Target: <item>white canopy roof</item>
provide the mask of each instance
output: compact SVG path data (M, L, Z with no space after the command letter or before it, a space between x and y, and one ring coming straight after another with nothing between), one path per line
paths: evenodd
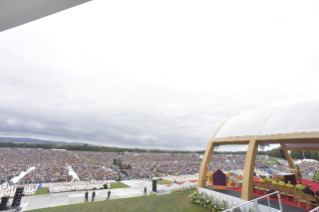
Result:
M70 8L87 2L92 0L0 0L0 32L36 20L53 14Z
M268 109L264 109L241 113L234 116L229 119L220 129L215 137L216 138L238 137L245 136L273 135L278 134L304 133L309 132L319 132L319 100L315 100L311 101L295 104L285 105Z

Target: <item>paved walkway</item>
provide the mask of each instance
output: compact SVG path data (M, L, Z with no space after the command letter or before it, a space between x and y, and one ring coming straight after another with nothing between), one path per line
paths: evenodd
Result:
M43 195L32 196L22 197L23 206L22 204L23 211L32 210L41 208L54 207L64 205L75 204L80 203L84 203L84 199L85 191L77 191L73 192L67 192L55 193ZM152 189L152 184L150 181L136 180L131 180L127 181L121 181L131 187L127 188L123 188L111 189L111 199L115 199L132 197L143 196L145 185L147 188L147 194L151 194L150 193ZM101 190L96 190L95 201L105 201L107 197L107 193L109 189L103 189ZM89 189L89 201L91 201L93 191Z

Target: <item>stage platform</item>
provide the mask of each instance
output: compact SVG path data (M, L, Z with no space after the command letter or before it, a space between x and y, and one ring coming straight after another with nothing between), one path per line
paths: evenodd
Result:
M207 186L206 188L210 190L218 192L232 196L236 197L241 198L241 192L233 190L228 189L226 190L215 190L210 187L212 186ZM282 205L283 211L296 212L308 212L307 208L299 207L299 208L294 206L282 203ZM280 208L279 209L278 197L276 202L274 199L276 198L270 198L270 205L271 207L279 210ZM262 205L264 205L268 207L268 203L267 199L263 200L259 200L258 203ZM253 197L254 199L260 197L254 195Z
M298 212L304 212L309 211L305 205L300 205L300 207L299 208L297 203L294 203L293 199L286 200L285 196L282 196L281 200L282 202L283 211ZM212 186L207 186L206 188L210 190L218 192L232 196L236 197L241 198L241 187L234 189L220 190L216 190L212 189ZM319 183L313 181L308 179L304 179L301 181L303 185L311 185L310 189L314 191L314 192L319 191ZM270 203L272 208L280 209L279 208L278 198L277 197L275 198L270 198L271 203ZM253 197L254 199L265 195L262 194L258 194L257 192L253 192ZM266 198L264 201L260 200L258 201L260 204L268 206L268 203ZM254 181L259 181L259 178L254 178ZM313 208L312 206L310 210L314 209Z

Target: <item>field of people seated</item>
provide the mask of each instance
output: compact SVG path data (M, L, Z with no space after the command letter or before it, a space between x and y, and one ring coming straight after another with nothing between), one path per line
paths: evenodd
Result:
M0 153L2 160L0 164L1 171L0 176L0 182L4 183L8 182L14 177L18 176L29 168L34 167L34 171L31 171L19 180L18 183L35 183L68 182L74 179L69 172L68 166L71 166L81 181L96 180L115 180L121 177L121 179L131 179L159 177L186 175L198 174L201 162L201 158L196 154L147 153L142 153L126 152L121 154L114 152L67 151L61 151L46 149L6 148L0 148ZM245 155L213 155L211 161L208 166L208 170L214 170L221 167L223 171L239 170L243 170L245 159ZM285 170L288 165L277 165L274 158L258 155L256 161L255 169L259 169L273 167L277 170ZM319 167L317 162L303 162L299 164L301 174L310 173ZM123 167L113 166L114 159L121 159ZM124 167L129 169L118 169Z

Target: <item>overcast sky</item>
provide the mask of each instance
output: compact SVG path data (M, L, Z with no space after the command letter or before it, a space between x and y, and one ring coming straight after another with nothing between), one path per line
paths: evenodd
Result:
M228 117L240 112L262 107L267 107L310 99L319 98L319 1L313 1L193 1L115 1L93 0L93 1L0 33L0 136L22 136L70 141L77 141L99 145L124 147L193 150L204 150L216 128ZM245 150L242 146L225 146L219 150Z

